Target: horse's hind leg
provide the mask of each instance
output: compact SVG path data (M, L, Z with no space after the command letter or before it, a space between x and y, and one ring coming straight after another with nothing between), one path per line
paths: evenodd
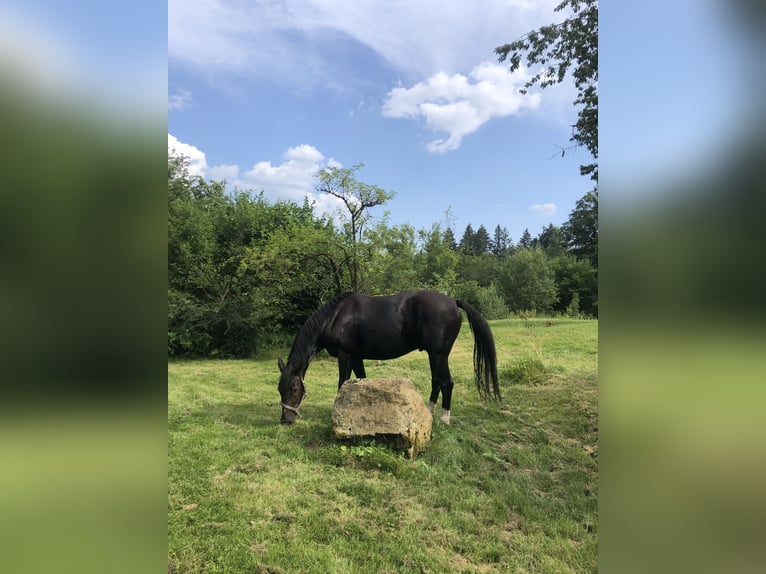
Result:
M432 377L432 391L429 399L429 403L428 407L432 414L433 413L437 402L440 391L440 386L437 380Z
M437 354L429 354L429 359L432 375L432 391L429 404L429 408L432 413L440 390L442 394L442 413L439 419L445 424L450 424L450 413L452 393L454 384L449 370L448 361L448 355Z
M452 393L454 384L448 369L447 370L447 378L443 380L441 385L442 393L442 413L439 419L445 424L450 424L450 414Z

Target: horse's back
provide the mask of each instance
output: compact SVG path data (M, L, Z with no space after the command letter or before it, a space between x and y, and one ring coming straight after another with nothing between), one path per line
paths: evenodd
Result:
M355 294L344 300L336 318L334 332L336 339L348 350L354 348L366 358L388 359L403 355L417 349L429 351L449 351L459 331L462 318L455 301L446 295L431 291L410 291L398 295L384 296L371 296Z

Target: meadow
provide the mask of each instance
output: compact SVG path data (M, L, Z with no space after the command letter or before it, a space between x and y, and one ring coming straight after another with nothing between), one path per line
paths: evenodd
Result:
M291 427L280 425L277 356L287 359L287 347L253 360L172 361L168 365L168 571L175 573L260 573L547 572L597 572L598 545L598 321L561 318L510 319L490 322L496 342L503 400L500 404L480 401L472 379L473 337L465 320L449 362L455 383L450 427L435 418L432 440L413 461L388 446L369 440L341 442L332 435L330 417L337 386L337 363L322 352L309 367L301 419ZM427 354L415 352L394 361L365 361L368 377L401 376L410 377L426 402L431 388Z

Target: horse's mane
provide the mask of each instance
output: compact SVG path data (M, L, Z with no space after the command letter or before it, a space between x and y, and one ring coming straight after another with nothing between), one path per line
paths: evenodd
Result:
M296 368L300 366L307 366L318 350L318 344L319 338L327 323L334 315L335 310L340 303L352 293L348 292L337 296L314 312L301 327L294 340L288 359L288 364Z

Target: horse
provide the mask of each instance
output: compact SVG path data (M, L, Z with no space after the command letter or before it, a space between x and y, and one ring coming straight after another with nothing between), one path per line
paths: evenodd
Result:
M433 414L440 391L442 395L442 422L449 425L453 384L447 360L462 323L461 309L465 310L474 338L474 378L480 398L500 400L494 339L488 324L478 311L467 303L433 291L411 291L392 296L370 296L354 293L346 293L336 297L315 311L300 328L295 338L286 364L279 357L277 362L280 373L278 388L281 398L281 423L290 425L294 423L306 394L304 378L309 365L316 353L323 349L338 360L338 391L350 377L352 370L357 378L366 378L363 359L390 360L416 350L427 352L432 376L429 409Z

